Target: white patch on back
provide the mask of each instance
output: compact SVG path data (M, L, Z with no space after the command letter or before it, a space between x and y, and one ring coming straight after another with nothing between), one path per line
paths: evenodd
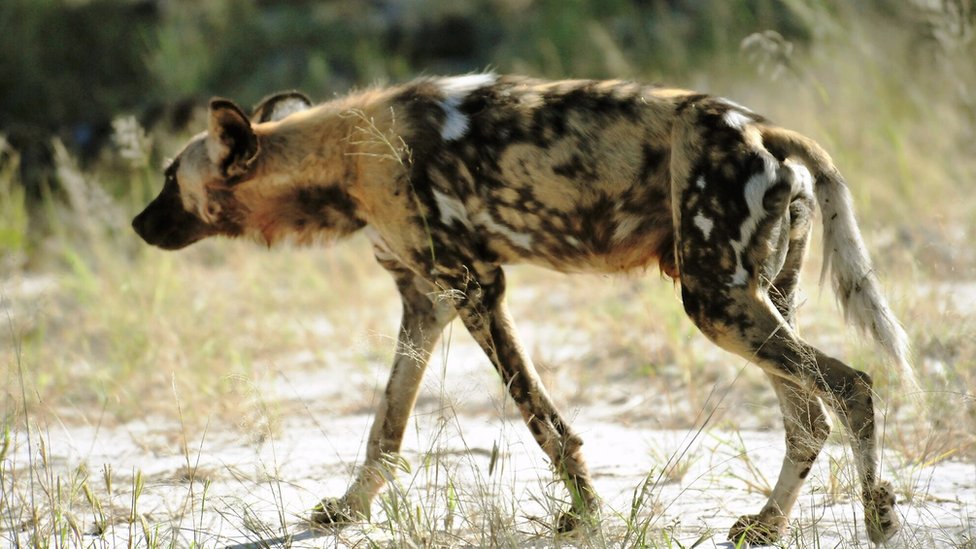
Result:
M468 117L458 109L461 99L457 98L448 98L443 101L440 104L446 115L441 131L441 136L443 140L448 141L457 140L464 136L468 128Z
M740 227L740 238L730 242L736 257L736 269L728 286L744 286L748 280L748 272L744 269L743 256L745 248L752 238L760 222L766 214L763 200L769 188L776 183L776 173L777 163L769 154L763 155L764 165L763 171L755 174L749 179L744 188L744 196L749 210L749 214Z
M455 220L459 221L465 226L470 228L471 224L468 218L466 209L464 205L459 199L449 196L435 189L432 192L440 214L440 219L443 224L448 226Z
M496 82L498 77L492 73L484 73L438 79L437 84L445 97L439 103L446 115L441 131L442 140L449 141L460 139L467 132L469 123L468 117L463 113L458 108L465 97L473 91L492 84Z
M720 97L716 100L730 108L723 116L723 121L730 127L734 129L740 130L753 121L754 112L752 110L726 98Z
M729 109L731 110L726 111L722 118L725 123L730 127L737 130L740 130L753 121L748 116L737 110Z
M718 97L716 99L727 106L731 107L742 112L749 114L754 114L754 111L736 102L724 97Z
M710 234L714 226L714 221L711 219L705 216L699 211L693 220L694 224L701 230L706 241L710 239Z
M706 181L704 177L705 176L699 176L699 177L696 181L696 187L700 189L704 189L706 186Z
M497 222L486 211L482 211L472 216L472 221L488 231L504 237L513 244L526 250L531 250L532 239L531 235L515 231Z
M477 89L494 84L499 77L493 73L479 73L460 76L442 78L438 80L438 85L445 96L462 98L471 92Z

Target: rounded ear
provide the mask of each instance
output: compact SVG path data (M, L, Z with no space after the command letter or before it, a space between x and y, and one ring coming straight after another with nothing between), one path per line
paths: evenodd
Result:
M251 119L258 123L281 120L291 114L305 110L312 106L311 100L304 94L300 92L292 90L293 91L280 92L272 94L264 98L253 109Z
M212 163L217 166L223 176L229 178L237 178L247 173L258 153L258 140L252 129L250 121L243 111L232 101L220 98L215 98L210 101L210 107L207 146L207 152Z

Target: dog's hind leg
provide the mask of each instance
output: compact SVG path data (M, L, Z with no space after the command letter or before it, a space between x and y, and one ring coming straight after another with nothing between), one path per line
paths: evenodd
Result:
M343 497L325 499L312 510L311 521L322 524L340 523L370 517L370 504L390 474L392 459L399 450L409 417L413 409L423 375L431 353L443 329L457 315L453 303L440 297L433 286L392 260L380 259L380 263L394 276L402 299L402 319L391 373L369 435L365 463Z
M802 340L793 326L791 287L795 287L795 277L777 278L792 263L798 266L803 254L790 255L794 198L809 202L810 173L786 161L780 162L758 147L747 131L741 134L740 149L718 140L736 137L730 129L714 130L717 141L702 141L701 131L693 119L676 130L676 146L684 151L690 160L672 163L672 190L675 207L676 250L684 309L703 333L722 348L756 363L768 374L786 383L777 389L786 417L788 437L794 439L771 504L780 508L747 518L734 526L729 535L736 541L743 537L751 543L768 542L781 534L804 472L804 464L821 445L827 429L814 400L820 397L841 419L847 429L860 480L869 537L875 544L885 541L899 529L891 486L878 479L875 414L871 376L848 366ZM803 441L804 429L812 436Z
M740 540L744 535L752 543L774 544L786 531L788 518L813 463L819 454L830 431L830 425L819 399L797 384L773 375L768 375L780 402L786 434L786 452L777 481L767 502L757 515L742 515L729 531L729 539Z
M794 433L800 433L799 444L787 450L799 463L787 458L781 492L773 497L787 503L796 497L792 493L799 488L797 478L805 475L803 461L812 461L812 453L821 443L820 438L826 436L826 429L810 428L813 437L803 440L805 424L818 425L820 414L813 405L805 405L800 395L816 395L831 407L845 425L860 480L869 538L879 544L891 536L900 528L894 509L894 498L889 484L878 479L876 436L872 381L868 374L854 369L800 339L773 307L769 299L744 289L728 292L718 304L705 292L696 295L696 290L683 286L684 307L706 335L720 346L757 364L768 374L799 388L797 393L780 392L784 412L794 408L795 417L786 417L787 424L794 422ZM779 509L780 513L768 516L769 522L736 525L729 533L736 542L743 536L751 543L767 543L785 528L786 509ZM798 457L804 452L811 452L805 459Z
M505 301L505 278L503 270L496 266L486 266L483 270L461 269L449 275L439 277L440 285L458 295L456 304L460 317L469 331L486 353L502 378L534 438L549 458L552 465L567 487L572 500L572 510L556 518L555 529L560 532L572 530L597 512L597 498L581 451L582 441L556 409L531 360L521 344Z
M735 542L743 537L751 543L767 543L777 538L785 528L787 515L805 472L806 462L811 462L828 431L815 401L818 396L840 417L846 428L860 479L869 538L877 544L889 538L899 527L890 485L877 479L876 423L874 413L872 381L868 374L854 369L802 340L774 303L759 275L763 263L761 254L750 255L752 275L741 284L732 264L725 270L715 268L720 262L707 251L698 253L694 262L682 259L682 296L685 310L704 334L724 349L754 362L781 384L777 391L786 416L788 451L780 481L769 505L777 508L741 520L729 532ZM690 247L682 246L679 234L679 254Z
M730 531L730 538L738 539L749 531L749 539L772 543L785 532L788 518L804 482L830 431L830 425L819 398L795 383L767 373L779 400L786 434L786 452L778 479L768 501L758 514L741 516ZM787 212L788 232L788 248L781 268L767 292L776 309L793 330L797 332L796 315L796 291L809 237L815 203L812 196L805 194L793 198Z

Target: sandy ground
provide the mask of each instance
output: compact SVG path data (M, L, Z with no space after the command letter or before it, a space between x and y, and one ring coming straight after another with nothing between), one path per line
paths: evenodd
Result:
M497 378L473 343L453 338L448 369L441 358L434 358L403 447L410 469L399 472L392 493L402 495L374 503L371 524L350 525L340 530L310 530L302 519L321 497L341 494L361 459L374 405L387 373L382 365L353 374L328 365L307 374L279 373L266 398L289 403L270 437L212 428L185 441L180 426L150 418L114 427L43 425L31 437L15 431L3 488L23 495L30 490L29 463L38 463L42 443L48 467L36 468L34 494L41 500L44 478L62 475L66 480L83 466L109 520L102 536L93 535L96 520L88 505L76 505L71 517L89 547L143 546L147 532L165 545L217 547L290 547L405 546L413 525L423 546L485 546L497 543L529 547L630 545L625 526L636 492L646 480L649 486L635 522L649 524L656 546L667 546L667 534L686 547L729 547L724 534L739 514L757 511L765 500L758 488L774 482L784 452L781 430L730 432L708 426L702 431L648 429L656 402L633 383L607 384L602 404L565 407L585 442L584 451L603 501L604 528L594 539L553 538L546 528L563 493L553 480L543 456L502 391ZM931 465L905 464L889 452L883 465L903 501L910 491L916 495L899 506L905 526L890 547L973 547L976 542L976 464L946 461ZM820 457L795 511L787 547L867 547L846 450L834 443ZM0 519L0 543L10 546L27 542L32 532L18 531L16 517L25 518L23 509L7 508ZM135 505L142 521L128 522L133 499L132 483L138 471L145 483ZM389 520L391 507L406 498L411 519ZM686 469L682 475L661 475L670 458ZM114 491L109 496L102 480L106 467L112 471Z

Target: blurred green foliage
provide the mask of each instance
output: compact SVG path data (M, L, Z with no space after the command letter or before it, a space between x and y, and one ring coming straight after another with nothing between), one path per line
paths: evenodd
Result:
M0 11L0 71L6 84L0 90L0 132L35 128L56 131L80 147L104 129L114 114L188 96L222 94L250 104L274 89L299 87L320 98L357 84L404 79L419 73L457 73L493 67L503 71L530 71L547 76L673 76L709 60L735 55L742 37L770 27L793 39L805 40L810 30L784 0L371 0L300 1L212 0L205 2L186 0L5 0Z
M303 88L318 98L374 81L401 80L417 74L469 72L490 67L503 71L531 72L542 76L617 77L676 80L707 66L736 64L741 41L752 33L772 29L793 43L806 44L826 23L823 14L841 19L851 12L888 21L910 18L902 2L877 0L852 3L841 0L336 0L325 1L197 0L4 0L0 13L0 133L22 133L31 127L60 132L69 142L83 146L96 134L108 132L107 122L119 111L138 110L190 96L221 94L250 104L277 88Z
M27 246L26 237L28 219L23 188L19 184L15 175L19 162L18 154L12 149L4 138L0 135L0 273L6 272L16 262L21 260Z
M151 76L144 61L146 51L154 47L150 39L153 22L152 9L130 2L100 2L82 3L57 0L6 0L0 8L0 74L4 83L0 88L0 128L21 125L33 125L53 130L66 123L93 122L105 117L105 113L132 107L151 84Z

